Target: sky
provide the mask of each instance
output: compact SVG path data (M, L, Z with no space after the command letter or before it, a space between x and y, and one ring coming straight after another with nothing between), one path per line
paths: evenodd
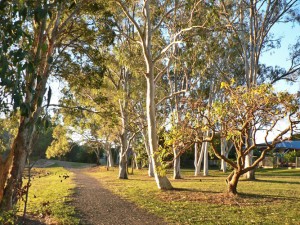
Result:
M280 66L286 69L290 68L289 55L289 47L294 43L296 43L297 37L300 37L300 25L284 24L279 24L274 27L272 31L277 37L282 37L281 43L281 47L279 49L275 49L271 51L264 54L261 58L261 63L264 63L269 66ZM274 87L276 91L287 91L290 93L294 94L300 91L300 78L298 81L292 84L285 81L280 81L275 83ZM283 130L288 126L288 122L287 118L285 118L277 124L276 130ZM264 142L264 133L259 133L256 137L257 144ZM276 131L269 135L268 142L275 136L277 132Z
M290 24L278 24L273 27L272 33L273 32L276 36L277 37L282 37L281 43L281 47L279 49L275 49L269 52L263 54L261 58L261 62L266 64L270 66L280 66L286 68L284 69L288 69L291 65L289 61L289 47L291 47L291 44L296 43L297 37L299 37L300 35L300 25L294 24L296 25ZM288 91L291 93L297 93L298 90L299 92L300 86L300 78L299 81L292 85L291 84L286 82L287 81L282 81L275 83L274 88L278 91Z

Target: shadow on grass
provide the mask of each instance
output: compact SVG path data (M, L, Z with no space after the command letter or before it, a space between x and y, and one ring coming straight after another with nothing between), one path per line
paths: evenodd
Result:
M267 176L284 177L288 176L295 177L300 176L300 171L299 169L295 169L277 168L274 168L270 169L257 169L256 171L257 175L262 176Z
M261 182L272 183L287 184L298 184L299 186L300 182L294 181L287 181L273 180L256 179L256 180L253 181L256 182Z
M298 197L290 197L279 195L262 194L258 194L244 193L239 193L238 196L242 198L249 199L254 199L259 200L263 199L278 200L292 200L290 201L300 200L300 198Z
M268 183L283 184L293 184L300 185L300 182L296 181L290 181L274 180L270 180L260 179L250 180L242 179L238 181L241 182L254 182L261 183L259 182L264 183Z
M170 190L164 190L167 191L173 192L171 191L178 192L185 192L198 193L202 193L217 194L221 193L223 192L213 191L202 190L190 188L174 188Z
M166 192L185 192L207 194L213 195L217 194L224 194L224 196L231 196L232 198L233 199L237 197L246 200L264 200L268 202L271 202L279 200L299 201L300 199L300 197L290 197L282 195L261 194L255 194L239 192L237 196L228 194L225 190L224 192L208 190L203 190L188 188L175 188L171 190L166 190Z
M18 216L17 224L20 225L45 225L47 224L39 220L41 219L37 218L37 215L35 218L33 215L29 215L29 216L25 218L25 220L22 219L24 218L20 216L19 218Z

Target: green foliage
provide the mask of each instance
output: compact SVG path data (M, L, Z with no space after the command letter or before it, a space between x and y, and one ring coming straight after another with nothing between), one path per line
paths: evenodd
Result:
M7 225L15 225L16 223L16 210L9 210L11 211L0 212L0 224Z
M63 159L69 161L73 162L90 163L97 163L97 159L94 152L88 150L88 146L80 146L76 144L71 150L64 155ZM103 151L101 151L101 156L103 153Z
M295 162L295 158L297 157L297 154L295 150L294 151L290 151L290 152L284 154L283 156L285 161L289 163Z
M17 121L18 114L15 114L10 117L0 119L0 153L5 151L9 149L12 143L13 138L16 136L17 132L18 124L18 119Z
M9 107L11 101L13 108L15 109L21 105L22 101L22 97L24 89L24 85L22 82L22 73L25 71L24 62L29 45L24 43L30 43L30 39L26 35L25 31L23 28L27 15L26 14L27 9L25 3L19 3L8 1L0 1L0 38L1 42L0 55L0 86L1 84L0 93L1 91L0 100L0 111L3 112L11 111ZM24 41L20 47L19 43L23 39ZM6 98L11 97L10 101Z
M47 148L46 155L47 158L56 157L60 157L64 155L71 150L70 142L67 136L67 132L63 125L58 125L54 128L53 133L53 139L54 139L51 143L51 145Z
M51 144L51 143L53 140L52 133L53 135L53 127L50 127L46 128L45 130L45 128L39 131L36 138L33 141L34 144L33 144L31 156L34 157L39 157L44 158L46 154L47 149Z
M236 88L233 82L230 84L226 83L222 83L223 92L226 97L225 101L218 101L214 102L211 112L212 121L210 120L211 125L216 129L220 131L222 136L229 140L244 142L239 138L244 138L246 129L248 129L253 125L259 125L261 128L266 127L272 129L270 125L275 123L283 117L296 112L297 108L297 100L293 95L283 92L275 93L270 85L265 84L249 89L244 86L237 86ZM219 129L222 127L217 128L218 124L222 125L226 129Z

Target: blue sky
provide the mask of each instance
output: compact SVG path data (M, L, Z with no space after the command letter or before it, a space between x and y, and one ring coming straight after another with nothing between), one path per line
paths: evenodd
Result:
M269 52L265 53L261 58L261 63L264 63L269 66L279 66L283 67L288 70L291 64L289 60L289 48L295 43L297 39L300 35L300 25L296 24L293 27L293 24L276 24L271 31L278 37L282 37L281 46L279 49L275 49ZM285 81L281 81L277 82L274 86L276 91L288 91L291 93L297 93L300 89L300 78L296 83L292 84ZM277 133L276 129L281 130L285 129L288 125L287 118L282 119L276 127L275 131L270 134L268 139L270 142ZM264 139L264 132L259 132L256 136L257 143L264 143L263 137Z
M279 49L275 49L269 52L264 53L264 54L261 58L261 62L266 64L270 66L274 66L277 65L285 68L288 69L290 65L289 56L289 48L292 44L296 43L297 37L299 37L300 35L300 25L296 24L282 24L282 23L274 26L271 32L275 34L276 37L282 37L281 46ZM292 93L296 93L300 88L300 81L299 81L292 85L284 81L280 81L274 85L275 89L279 91L283 91L287 90Z

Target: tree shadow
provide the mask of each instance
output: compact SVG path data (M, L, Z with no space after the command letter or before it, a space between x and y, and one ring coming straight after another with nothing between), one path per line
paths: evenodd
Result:
M273 180L257 179L253 180L241 180L238 182L262 182L271 183L286 184L299 184L300 186L300 182L294 181L287 181Z
M41 221L40 220L39 218L36 218L32 215L28 215L30 216L26 216L26 217L23 221L23 217L19 216L17 220L17 224L20 225L44 225L48 224Z
M298 197L291 197L280 195L263 194L258 194L244 193L240 193L239 191L238 196L238 197L248 199L258 199L256 200L262 199L279 200L290 200L294 201L296 200L300 200L300 198Z
M202 190L190 188L174 188L170 190L166 190L169 191L184 192L198 193L202 193L217 194L221 193L223 192L213 191Z

